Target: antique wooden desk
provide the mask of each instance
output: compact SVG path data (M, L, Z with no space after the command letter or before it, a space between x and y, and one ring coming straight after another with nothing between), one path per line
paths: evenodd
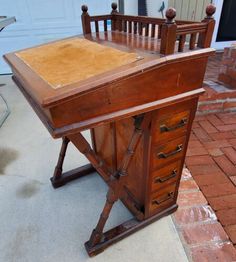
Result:
M107 183L109 188L106 201L97 225L85 245L89 256L96 255L110 245L177 209L176 199L192 123L195 115L199 95L203 93L202 84L208 58L215 51L210 46L214 23L212 16L216 10L212 4L206 8L207 17L201 22L175 21L175 9L169 9L166 13L167 19L127 16L118 13L116 4L112 4L112 11L111 15L89 16L87 6L82 6L82 21L84 36L77 36L37 47L5 55L6 60L12 68L14 80L48 130L54 138L62 138L62 145L55 171L51 181L54 188L59 187L72 180L97 171ZM135 217L103 234L103 230L114 202L119 198ZM70 141L87 157L91 164L63 173L62 167L67 147ZM92 148L80 131L91 129ZM108 30L109 19L111 23L111 30Z

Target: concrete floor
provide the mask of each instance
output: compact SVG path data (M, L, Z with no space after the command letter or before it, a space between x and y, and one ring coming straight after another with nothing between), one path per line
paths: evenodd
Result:
M97 174L82 178L56 190L52 189L49 178L52 174L57 159L60 146L60 140L55 140L51 138L48 132L11 80L10 76L0 76L0 84L6 82L6 86L0 87L0 92L8 102L12 113L0 129L0 262L62 262L103 261L142 262L146 261L165 262L183 262L188 260L170 215L143 229L111 247L99 255L91 259L87 255L83 245L88 239L92 230L96 223L104 203L107 187ZM118 201L113 209L106 228L109 228L128 219L132 216L124 207L122 203ZM87 163L86 159L71 145L65 163L65 171ZM85 133L88 138L89 133Z

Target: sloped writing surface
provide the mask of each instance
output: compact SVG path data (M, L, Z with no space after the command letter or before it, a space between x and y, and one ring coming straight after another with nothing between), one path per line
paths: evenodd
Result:
M122 51L90 41L86 39L75 37L76 38L71 38L29 49L15 53L16 55L53 88L56 89L72 83L78 82L111 70L136 61L141 58L135 53L130 53Z

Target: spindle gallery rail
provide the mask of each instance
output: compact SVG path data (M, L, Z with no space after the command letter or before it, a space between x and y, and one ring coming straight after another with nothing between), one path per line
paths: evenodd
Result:
M176 10L170 7L166 12L166 19L138 16L123 15L118 13L117 8L117 4L113 2L112 7L112 13L107 15L91 16L88 13L88 7L84 5L82 7L82 25L84 34L91 34L93 27L96 33L110 31L118 31L129 34L133 34L151 38L155 41L160 41L160 53L164 55L172 54L176 51L179 52L183 52L185 48L192 50L196 48L205 48L210 47L212 35L215 23L214 17L212 17L215 12L215 6L211 4L206 7L206 17L200 22L178 20L174 20L176 14Z

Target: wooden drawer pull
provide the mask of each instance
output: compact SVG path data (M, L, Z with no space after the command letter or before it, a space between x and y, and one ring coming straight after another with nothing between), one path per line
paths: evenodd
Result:
M181 144L177 146L176 150L172 151L173 152L167 153L167 154L162 152L158 153L158 158L164 158L165 159L174 155L182 151L182 144Z
M169 132L177 129L182 127L186 125L188 120L187 118L183 118L177 125L170 127L165 126L167 125L161 125L160 127L160 131L163 132Z
M159 205L164 202L168 200L173 198L174 194L174 192L171 192L167 194L167 196L160 200L153 200L152 202L153 206L154 204Z
M162 178L159 177L155 178L155 183L162 183L167 181L172 178L174 178L177 174L177 170L173 170L170 175L167 176Z

